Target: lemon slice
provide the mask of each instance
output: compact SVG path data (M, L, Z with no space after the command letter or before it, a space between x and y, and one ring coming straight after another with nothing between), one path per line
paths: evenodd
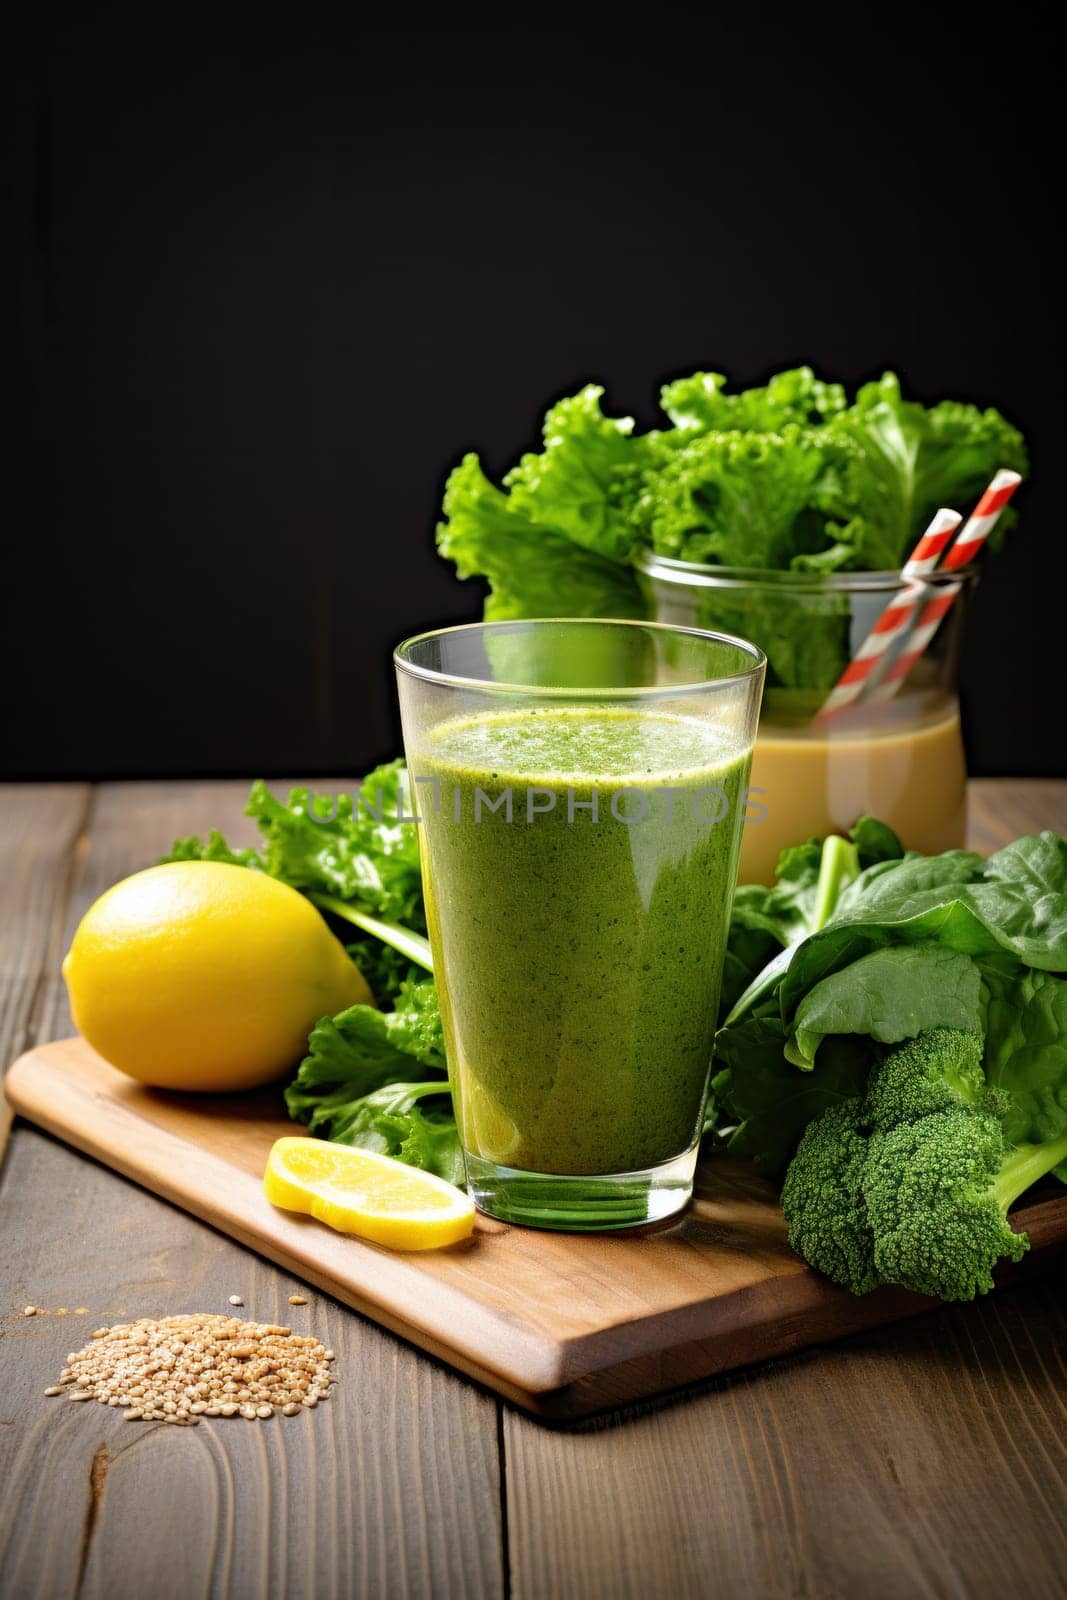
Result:
M306 1137L283 1137L275 1142L269 1154L263 1181L264 1194L271 1203L283 1209L309 1214L333 1228L394 1249L410 1251L438 1248L470 1236L476 1209L464 1192L433 1174L412 1167L380 1153Z

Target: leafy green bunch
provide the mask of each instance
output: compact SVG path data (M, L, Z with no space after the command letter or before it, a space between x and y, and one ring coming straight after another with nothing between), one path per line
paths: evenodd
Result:
M1010 1203L1048 1171L1067 1181L1067 841L1052 833L1016 840L986 860L963 850L930 857L886 849L866 866L849 860L830 877L815 859L840 861L843 847L828 844L783 858L786 873L775 889L740 891L730 943L743 971L735 975L735 996L716 1040L718 1072L713 1082L717 1138L769 1174L784 1178L783 1205L791 1225L791 1241L814 1264L859 1293L879 1282L897 1282L943 1298L968 1298L990 1286L992 1265L1000 1255L1016 1258L1021 1246L1003 1218ZM739 996L736 979L762 962Z
M1027 470L1023 437L998 412L948 400L929 408L905 399L894 373L861 387L850 403L843 386L819 380L809 367L777 374L766 385L730 394L720 374L701 372L665 385L660 400L671 426L640 434L631 419L604 416L602 387L591 385L551 406L544 420L542 451L525 454L497 488L473 453L466 456L447 479L437 544L463 576L488 578L487 618L574 616L641 617L648 611L632 560L642 546L674 559L738 568L816 573L899 568L938 506L970 507L999 466ZM704 596L712 610L700 620L754 636L768 653L771 685L818 690L832 685L848 654L847 613L839 606L792 608L748 597L743 615L726 594ZM995 532L1000 539L1012 520L1009 513Z

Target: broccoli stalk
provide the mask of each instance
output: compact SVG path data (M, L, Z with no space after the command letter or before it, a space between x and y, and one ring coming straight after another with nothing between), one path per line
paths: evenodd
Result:
M1067 1132L1058 1139L1042 1143L1021 1144L1012 1149L1001 1165L992 1186L997 1202L1005 1213L1016 1200L1067 1159Z
M993 1287L993 1268L1002 1257L1018 1261L1030 1246L1027 1236L1013 1231L1006 1218L1012 1203L1067 1158L1067 1133L1043 1143L1009 1146L999 1119L1007 1098L986 1086L981 1070L981 1036L943 1028L929 1030L888 1053L872 1073L866 1094L830 1109L809 1125L786 1176L782 1197L791 1246L811 1264L858 1295L887 1282L947 1300L969 1300Z

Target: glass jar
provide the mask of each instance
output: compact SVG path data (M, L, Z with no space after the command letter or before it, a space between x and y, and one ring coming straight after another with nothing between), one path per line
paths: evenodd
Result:
M752 794L744 832L740 881L771 882L781 849L829 831L847 831L859 815L874 815L892 826L906 847L929 853L963 846L966 828L966 771L959 716L958 675L961 639L975 578L973 566L927 576L924 598L947 597L953 587L960 589L930 642L891 694L886 684L911 647L910 628L899 632L858 699L831 715L817 716L831 690L888 605L913 593L895 571L818 574L724 568L670 559L645 551L636 564L651 615L656 621L741 634L763 648L768 660L765 692L751 775Z

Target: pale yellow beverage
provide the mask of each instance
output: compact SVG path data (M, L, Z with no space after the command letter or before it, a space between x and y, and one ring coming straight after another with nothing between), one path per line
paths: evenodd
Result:
M905 689L883 705L857 705L837 715L829 725L779 719L766 708L761 719L752 763L748 819L766 812L764 819L745 822L739 881L772 883L780 850L815 836L846 831L860 815L872 815L890 824L907 848L933 853L963 845L966 825L966 774L957 698L941 689Z

